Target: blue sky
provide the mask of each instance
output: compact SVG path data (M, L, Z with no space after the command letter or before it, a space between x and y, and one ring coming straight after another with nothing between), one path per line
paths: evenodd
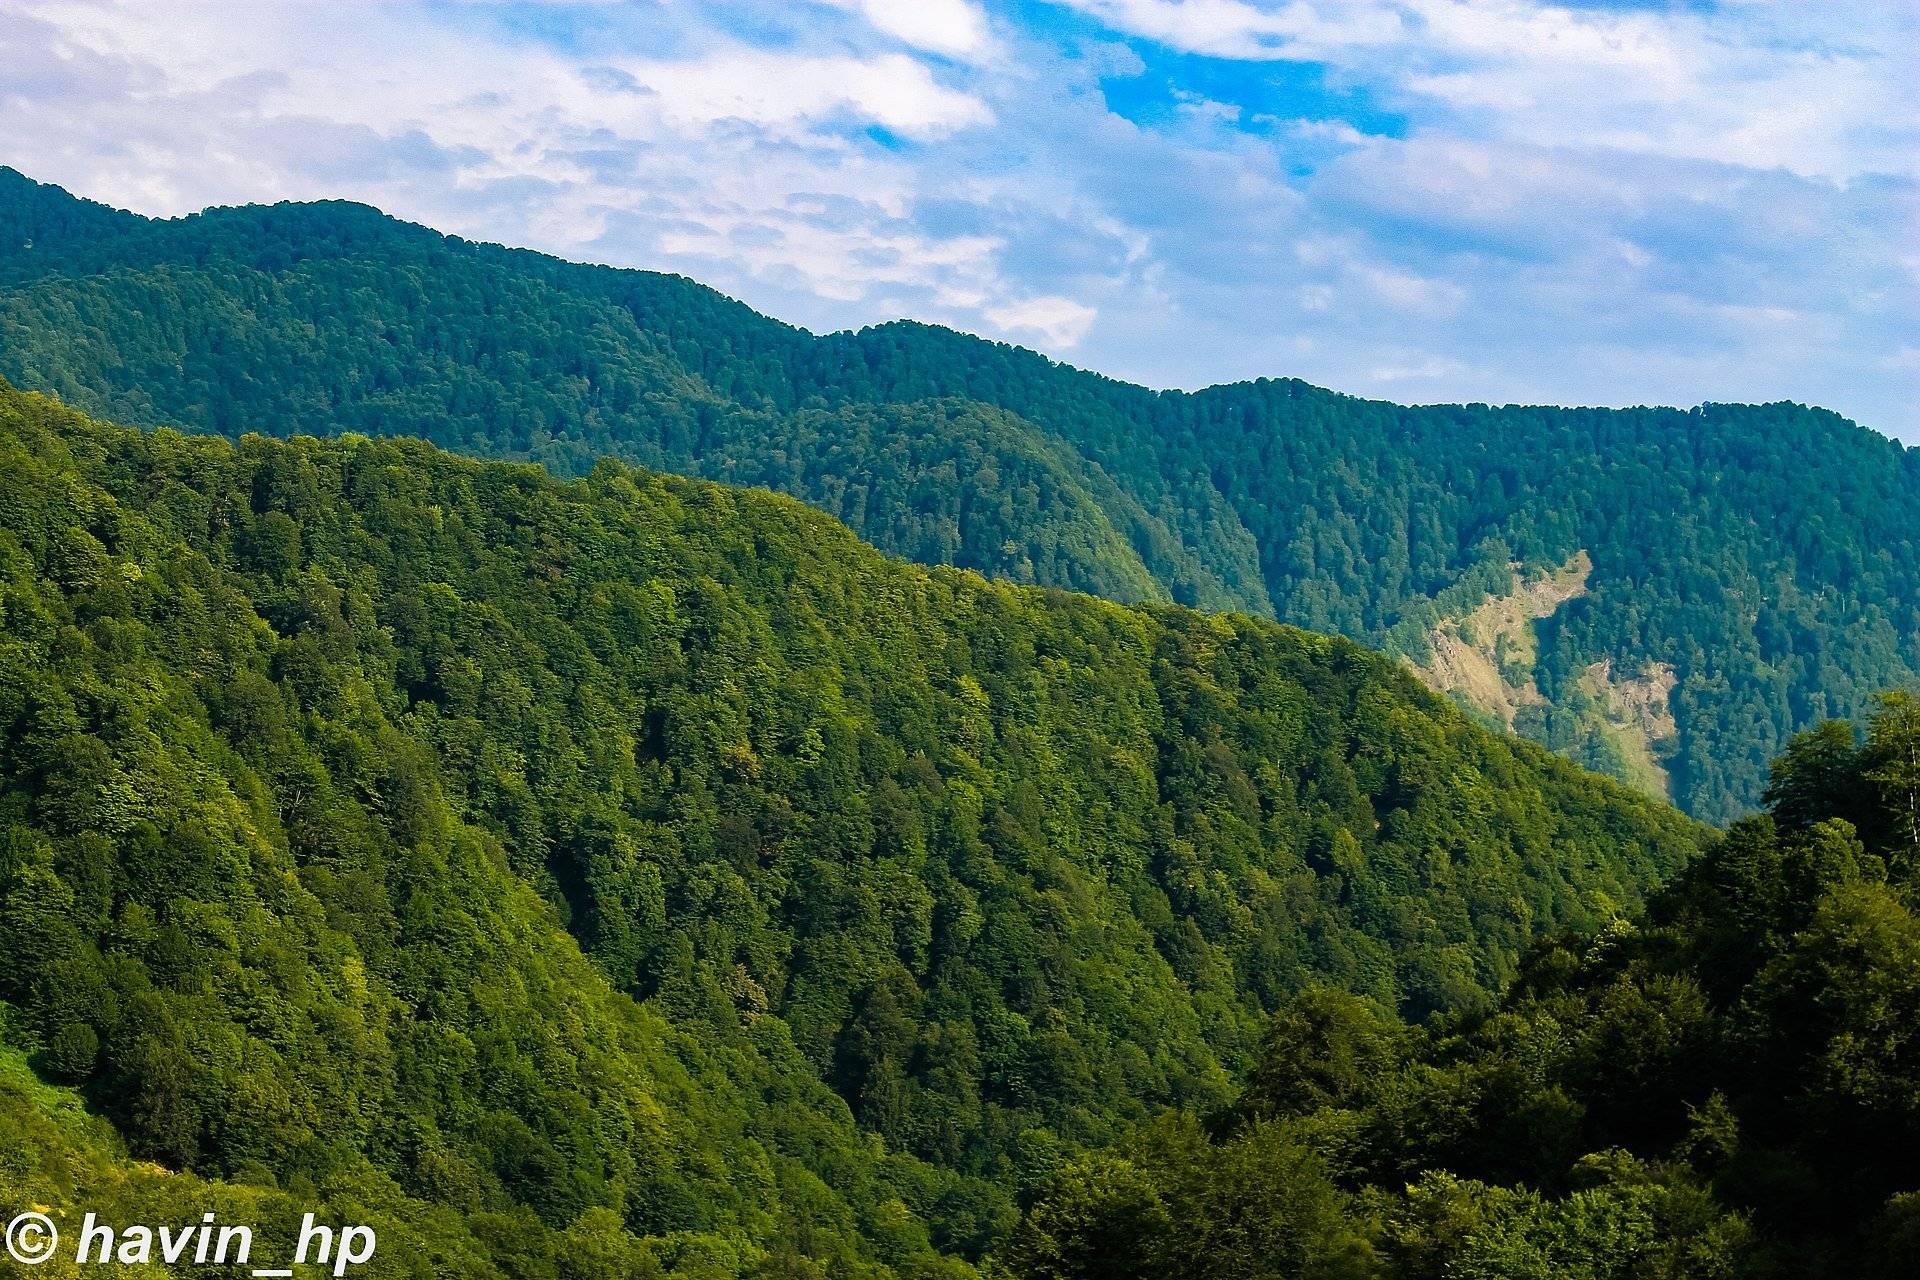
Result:
M909 315L1032 346L1079 365L1162 387L1282 374L1385 399L1618 404L1793 399L1829 407L1920 444L1920 3L1915 0L1579 0L789 0L779 3L223 3L219 0L25 0L0 11L0 160L89 196L158 215L241 201L351 197L459 234L694 276L779 317L823 331Z

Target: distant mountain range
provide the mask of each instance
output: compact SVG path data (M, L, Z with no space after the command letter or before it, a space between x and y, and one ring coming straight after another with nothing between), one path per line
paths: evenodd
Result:
M346 202L220 209L166 222L119 212L0 169L0 375L106 418L217 433L414 435L477 456L539 461L563 476L587 473L602 454L663 470L776 489L830 511L880 548L911 559L1130 601L1169 601L1271 617L1385 648L1480 715L1721 823L1754 805L1788 736L1827 717L1859 715L1874 690L1912 680L1920 660L1920 455L1825 411L1789 404L1617 410L1383 404L1278 379L1184 393L1151 391L1058 364L1034 353L911 322L819 337L772 320L683 277L591 266L449 237Z

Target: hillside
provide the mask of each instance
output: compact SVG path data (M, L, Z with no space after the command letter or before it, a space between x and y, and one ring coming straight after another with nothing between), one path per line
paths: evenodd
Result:
M585 474L601 454L650 467L777 489L828 510L888 553L1107 597L1249 611L1388 649L1429 670L1433 644L1485 603L1583 556L1592 566L1582 595L1529 625L1532 691L1509 721L1517 732L1667 796L1698 818L1721 823L1757 804L1769 760L1797 729L1864 709L1872 693L1920 670L1920 456L1831 414L1788 404L1614 411L1469 405L1410 408L1344 396L1285 379L1162 394L1065 367L1028 352L913 323L818 337L765 318L684 278L587 266L451 238L345 203L221 209L167 222L114 212L0 169L0 375L113 419L219 433L414 435L477 456L540 461L563 476ZM1590 677L1597 668L1637 684L1625 710Z
M0 388L0 1029L45 1076L74 1086L139 1160L240 1185L308 1189L415 1220L433 1248L529 1276L578 1247L700 1275L895 1275L953 1275L1007 1228L1017 1191L1163 1105L1217 1106L1256 1054L1267 1012L1305 985L1337 983L1415 1018L1488 1001L1538 934L1602 924L1691 860L1701 831L1677 814L1531 746L1481 730L1394 664L1348 643L1249 618L1132 607L886 560L827 517L786 498L599 464L582 480L458 458L416 441L219 439L107 427L31 394Z
M1920 1005L1920 699L1890 694L1862 728L1835 721L1796 739L1773 768L1766 814L1739 822L1654 902L1645 919L1541 946L1498 1008L1414 1029L1366 1001L1329 989L1302 993L1278 1014L1240 1098L1216 1113L1157 1117L1110 1150L1069 1162L1050 1181L999 1257L1015 1280L1245 1280L1276 1275L1429 1280L1895 1280L1920 1271L1920 1044L1913 1032Z

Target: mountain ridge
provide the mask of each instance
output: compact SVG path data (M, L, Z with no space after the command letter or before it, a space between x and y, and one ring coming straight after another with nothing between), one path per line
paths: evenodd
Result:
M588 265L446 237L355 204L250 206L161 221L79 207L20 176L0 183L0 228L50 225L57 247L0 255L0 373L108 418L213 432L413 434L466 453L540 462L562 475L586 474L598 456L789 493L830 511L887 552L1023 582L1277 617L1424 662L1433 630L1533 574L1586 549L1596 564L1590 597L1536 626L1543 703L1518 719L1515 731L1625 778L1670 778L1670 796L1695 816L1722 823L1758 802L1769 760L1798 729L1865 710L1873 692L1920 672L1920 561L1920 453L1829 412L1792 404L1615 410L1472 405L1398 406L1274 378L1189 391L1150 391L1005 344L907 320L816 337L680 276ZM1675 733L1652 761L1597 708L1580 675L1603 660L1614 670L1673 669Z
M1689 414L1712 410L1782 408L1816 413L1911 452L1920 448L1820 405L1789 399L1766 401L1702 401L1691 406L1650 402L1612 405L1529 401L1398 401L1341 390L1289 375L1262 375L1185 387L1151 385L1059 358L1033 348L938 323L904 316L848 328L816 330L782 319L684 273L656 268L595 263L539 249L438 231L427 224L390 214L367 202L342 197L211 206L198 211L171 216L145 215L73 193L56 184L39 182L11 166L0 164L0 200L14 198L21 189L58 194L48 203L55 208L66 201L104 212L123 231L138 225L178 225L214 215L252 211L345 210L386 227L398 226L456 246L551 264L560 268L645 277L691 287L712 297L724 309L748 313L757 321L813 340L850 339L893 331L930 333L1007 352L1040 365L1104 383L1129 392L1165 398L1196 397L1237 388L1294 385L1359 404L1409 408L1531 408L1570 411L1621 412L1652 410Z
M1418 1017L1488 1002L1538 936L1629 911L1697 854L1706 831L1672 810L1524 742L1483 731L1384 656L1265 619L1114 602L884 558L828 515L793 498L600 462L583 478L458 456L415 439L214 437L116 427L0 384L0 956L0 1036L113 1123L130 1156L218 1183L209 1194L284 1208L303 1190L405 1222L415 1257L480 1257L501 1274L957 1277L1010 1226L1017 1197L1058 1163L1165 1105L1217 1106L1256 1047L1265 1013L1307 982L1336 982ZM0 1150L0 1191L72 1207L58 1176ZM0 1049L0 1134L22 1121ZM149 1181L107 1179L117 1203L148 1203Z

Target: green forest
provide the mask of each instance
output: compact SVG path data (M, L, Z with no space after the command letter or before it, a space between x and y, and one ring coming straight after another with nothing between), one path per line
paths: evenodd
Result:
M1797 737L1772 769L1765 814L1740 821L1655 899L1644 919L1542 941L1499 1006L1409 1026L1373 1001L1322 987L1290 998L1269 1024L1260 1059L1230 1106L1158 1116L1109 1149L1070 1161L1050 1179L995 1261L1017 1280L1235 1280L1274 1276L1390 1277L1394 1280L1822 1280L1888 1280L1920 1274L1920 915L1920 700L1900 693L1884 699L1861 735L1836 721Z
M601 463L574 480L525 464L473 462L412 440L220 438L107 426L33 393L0 391L0 1202L154 1219L202 1205L285 1232L311 1209L382 1226L381 1276L952 1277L1045 1265L1030 1237L1075 1171L1178 1115L1229 1114L1272 1057L1272 1014L1329 987L1415 1025L1485 1013L1546 938L1615 928L1711 844L1710 832L1655 801L1475 723L1391 661L1351 644L1251 617L1107 601L885 559L827 516L786 497Z
M1698 819L1723 825L1759 805L1771 761L1798 731L1870 710L1874 692L1912 679L1920 664L1920 454L1827 412L1795 405L1599 410L1458 405L1405 408L1275 379L1186 393L1149 391L944 329L902 322L821 337L778 323L682 277L588 266L448 237L346 202L220 209L166 222L120 213L0 169L0 375L105 418L219 434L418 436L464 454L541 463L562 477L588 476L600 458L782 491L830 512L880 549L909 559L1119 600L1241 611L1351 638L1426 666L1438 631L1583 555L1592 568L1576 595L1530 626L1521 655L1487 640L1488 679L1513 685L1518 708L1491 721L1665 796Z
M80 1221L252 1223L267 1261L287 1258L302 1215L378 1228L373 1277L649 1280L1892 1280L1920 1270L1920 456L1832 414L1791 404L1617 410L1374 403L1286 380L1157 393L944 329L905 322L816 337L683 279L466 242L346 202L252 206L153 221L0 170L0 1218L32 1206L75 1235ZM0 1276L81 1277L70 1255ZM247 1275L247 1267L151 1265L135 1273Z

